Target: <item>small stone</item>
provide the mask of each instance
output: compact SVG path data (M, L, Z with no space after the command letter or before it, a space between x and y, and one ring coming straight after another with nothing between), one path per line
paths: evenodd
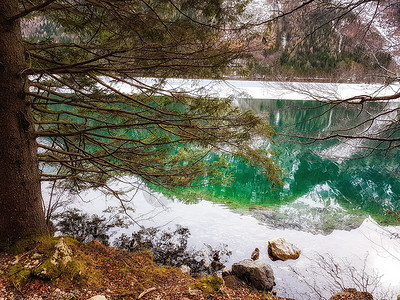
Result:
M189 267L186 265L182 265L180 268L181 272L185 274L190 274L191 270L190 267Z
M252 260L258 260L259 258L260 252L258 248L254 248L256 249L252 252L251 257Z

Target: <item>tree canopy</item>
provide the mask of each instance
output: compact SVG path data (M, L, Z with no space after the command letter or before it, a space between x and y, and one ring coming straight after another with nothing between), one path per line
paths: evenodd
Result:
M7 0L0 4L0 33L1 37L0 60L4 66L0 74L2 103L1 156L5 166L0 175L2 179L1 211L12 210L9 216L0 222L0 239L13 241L25 235L44 231L39 180L62 181L72 190L79 192L83 188L102 187L113 192L107 184L110 179L132 174L145 181L164 186L187 186L200 176L209 175L216 181L223 180L221 170L229 167L223 153L238 156L260 168L273 183L280 183L280 170L276 165L267 147L255 147L260 138L269 142L274 134L266 119L247 111L242 111L233 105L233 100L191 95L184 91L171 91L163 88L163 79L172 77L195 78L219 78L227 68L233 68L246 52L252 34L235 25L246 3L242 1L233 1L228 4L222 1L172 0L152 1L138 0ZM35 34L24 28L46 23L53 35ZM157 78L157 84L147 84L145 77ZM218 159L207 159L210 153L220 154ZM20 186L30 186L22 193L16 192ZM130 87L128 91L121 90L120 84ZM17 163L20 167L17 172L13 168ZM38 162L41 166L40 173L37 167Z
M69 41L58 42L54 36L39 40L29 39L25 42L28 67L25 72L31 79L29 92L40 149L39 160L50 165L57 164L57 174L46 172L42 173L42 179L47 180L67 179L76 186L103 186L110 177L124 173L131 173L153 183L169 186L188 185L197 177L211 172L218 178L218 168L224 167L225 163L222 159L211 164L204 161L208 153L215 151L240 155L263 168L271 179L278 183L279 171L264 150L252 149L252 141L256 134L270 140L273 132L266 122L249 112L243 112L231 105L233 100L191 96L183 92L177 93L163 89L162 82L157 86L148 84L139 78L148 76L160 78L201 76L217 78L227 67L244 53L246 46L246 39L237 40L238 30L230 30L229 36L222 26L232 24L243 5L239 2L228 8L218 1L48 1L33 18L45 18L61 26L62 36L66 36ZM115 82L124 83L132 88L132 92L122 92ZM32 6L23 3L28 12Z

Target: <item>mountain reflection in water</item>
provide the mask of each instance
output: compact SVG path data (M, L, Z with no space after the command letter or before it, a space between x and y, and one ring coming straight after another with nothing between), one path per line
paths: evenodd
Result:
M195 188L178 190L176 197L192 201L203 198L238 208L244 213L249 213L264 223L280 228L289 228L317 233L329 234L335 229L349 230L358 227L369 214L377 221L382 224L396 224L397 220L386 212L400 210L399 152L395 149L388 153L382 152L370 153L370 147L376 147L370 142L358 139L346 140L329 140L310 143L308 139L295 137L321 136L338 132L346 128L351 128L357 124L363 125L346 132L346 134L366 136L366 132L374 136L380 136L390 122L397 119L397 109L400 103L372 103L361 107L353 104L328 104L315 101L263 100L241 100L238 104L244 109L251 109L259 113L267 114L278 135L273 144L265 144L278 153L277 161L285 171L283 187L274 189L258 170L249 166L237 158L230 158L235 178L229 186L221 185L211 185ZM368 121L374 115L378 115L375 121Z

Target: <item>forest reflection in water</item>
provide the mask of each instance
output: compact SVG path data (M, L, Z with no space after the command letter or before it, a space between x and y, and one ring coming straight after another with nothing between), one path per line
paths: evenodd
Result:
M321 143L304 144L305 139L293 139L292 136L317 135L348 127L364 120L388 107L383 103L377 103L364 110L352 105L331 107L317 102L296 100L244 100L240 104L244 109L249 108L261 113L267 113L278 134L272 149L278 152L278 162L286 172L284 178L285 186L273 190L262 174L239 159L231 158L236 177L230 186L214 185L179 191L175 194L168 194L169 198L149 192L140 192L132 196L133 216L143 226L171 226L178 224L188 227L191 233L190 246L198 248L206 243L211 245L226 244L233 252L229 264L248 257L254 247L259 247L262 253L261 259L267 262L266 246L269 239L276 237L284 237L298 246L303 251L300 260L285 262L274 262L273 267L276 278L278 294L303 299L321 299L316 295L309 295L305 282L310 282L322 288L329 286L321 274L314 274L318 269L315 265L316 253L333 257L340 267L353 266L360 271L366 264L368 273L382 275L381 289L393 289L397 293L399 286L397 277L399 266L398 239L392 239L390 233L376 224L368 215L382 223L398 224L394 216L386 214L386 210L398 210L400 189L399 179L398 152L394 150L386 155L379 153L361 159L347 159L365 155L354 145L334 140ZM79 196L86 201L80 203L79 208L100 215L103 210L114 203L115 199L90 191ZM209 202L201 199L227 204L230 208ZM383 118L374 130L386 124ZM294 275L291 268L295 269L301 276ZM135 228L127 228L126 233L132 232ZM188 205L186 199L196 203ZM363 131L366 127L353 129ZM365 123L367 128L372 125ZM330 292L326 290L328 298Z
M347 135L381 137L390 132L393 137L396 133L391 132L390 126L397 120L397 110L400 103L373 103L366 105L345 104L337 105L314 101L264 100L252 100L240 100L239 106L245 109L249 109L269 116L270 122L278 134L270 148L278 153L277 160L285 172L283 180L285 185L280 188L273 188L261 173L255 168L249 166L238 158L230 158L235 177L230 185L209 185L202 187L177 190L174 195L185 200L194 200L203 198L238 208L264 222L283 228L290 228L312 232L328 234L335 229L350 229L358 227L369 214L381 224L396 224L397 220L386 211L400 211L399 151L395 149L389 152L372 150L379 148L385 148L386 144L375 144L365 139L333 139L321 141L315 141L303 137L322 137L338 133Z

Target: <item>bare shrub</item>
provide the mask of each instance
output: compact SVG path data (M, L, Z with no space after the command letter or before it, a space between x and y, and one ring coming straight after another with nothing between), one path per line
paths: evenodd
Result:
M388 291L379 290L382 275L368 269L367 260L368 256L364 257L361 267L356 266L356 262L345 259L337 259L329 255L323 255L316 252L316 256L311 259L309 257L310 263L306 273L300 272L294 268L290 268L298 277L310 290L315 299L329 299L331 296L344 290L353 288L361 292L367 292L373 294L375 299L380 299L389 298L393 295Z

